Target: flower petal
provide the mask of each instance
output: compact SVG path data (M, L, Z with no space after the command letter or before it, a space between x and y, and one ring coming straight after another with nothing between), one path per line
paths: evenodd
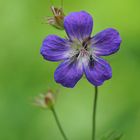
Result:
M97 59L97 60L91 63L90 61L89 64L85 65L87 64L84 64L84 68L85 74L89 82L96 86L98 86L102 85L104 81L110 79L112 76L112 70L109 64L104 60L100 58Z
M81 41L83 41L85 39L89 38L91 34L93 26L93 21L92 16L88 13L84 11L79 11L81 12L73 12L69 14L69 15L64 18L64 27L66 31L67 34L71 40L77 40L77 39Z
M56 82L59 83L65 87L73 88L80 79L81 78L83 74L83 70L82 66L79 61L75 60L77 61L72 61L68 59L69 60L66 60L59 65L55 72L54 77Z
M55 35L50 35L46 37L43 42L40 52L44 58L44 59L52 61L57 61L67 59L69 57L70 45L68 41L69 40L63 39Z
M118 51L119 49L120 44L121 42L121 38L118 31L114 29L110 28L109 28L105 30L104 30L96 35L91 39L92 47L96 55L100 56L104 56L112 54Z

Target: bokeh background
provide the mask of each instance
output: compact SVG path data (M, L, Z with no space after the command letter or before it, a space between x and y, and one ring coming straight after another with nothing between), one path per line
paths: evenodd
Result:
M58 64L58 63L47 62L40 56L40 47L43 39L50 34L56 34L65 37L65 31L59 31L48 25L43 23L42 18L45 16L52 16L50 9L51 4L46 0L0 0L0 140L61 140L62 138L53 118L52 113L48 110L42 110L37 108L32 105L33 98L40 93L45 92L48 88L59 89L60 93L55 107L61 122L70 140L91 140L91 125L92 109L94 93L94 87L83 78L76 86L74 89L68 89L56 84L53 78L54 71ZM115 130L124 134L122 140L140 140L140 55L140 20L139 16L140 10L140 0L64 0L64 10L66 14L73 11L85 10L92 14L94 19L94 34L106 28L111 27L118 29L123 40L120 51L118 53L105 58L110 62L113 69L113 76L111 80L105 82L105 84L99 88L99 94L97 114L97 137L99 138L105 134ZM60 0L53 0L55 6L60 6Z

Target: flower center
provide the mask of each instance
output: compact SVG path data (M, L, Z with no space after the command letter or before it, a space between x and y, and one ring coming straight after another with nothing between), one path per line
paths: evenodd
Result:
M81 52L78 54L82 57L87 56L89 56L89 54L90 52L84 48L81 48L79 52Z
M83 57L89 57L91 53L90 43L90 39L88 39L90 38L86 39L82 42L78 41L78 40L73 42L72 48L74 48L75 52L75 56L76 58Z
M91 46L90 42L90 38L86 39L82 42L78 40L74 40L71 45L72 49L70 56L70 57L73 62L77 60L80 60L80 62L90 64L90 66L94 66L94 60L95 58L93 54L93 49L89 46Z

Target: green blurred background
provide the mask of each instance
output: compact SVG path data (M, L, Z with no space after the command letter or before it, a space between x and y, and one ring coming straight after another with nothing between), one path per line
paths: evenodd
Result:
M52 27L46 24L42 24L42 18L45 16L51 16L50 3L46 0L0 0L0 140L61 140L62 138L50 111L45 111L37 108L32 105L32 98L40 93L45 91L50 87L55 89L59 89L60 93L56 105L56 110L63 126L70 140L91 140L91 124L92 108L94 92L94 87L90 84L84 78L78 83L74 89L68 89L56 84L53 78L54 71L58 64L43 60L39 52L42 41L48 34L55 34L65 37L65 32L56 30ZM111 131L116 130L124 133L122 140L140 140L140 83L139 81L140 75L140 19L139 15L140 11L139 4L140 6L140 0L88 0L64 0L64 10L66 14L73 11L85 10L92 14L94 19L94 34L108 27L113 27L119 30L123 41L120 50L117 54L105 58L111 63L113 70L113 76L111 80L106 81L104 85L100 87L97 114L97 138ZM60 6L60 0L53 0L56 6Z

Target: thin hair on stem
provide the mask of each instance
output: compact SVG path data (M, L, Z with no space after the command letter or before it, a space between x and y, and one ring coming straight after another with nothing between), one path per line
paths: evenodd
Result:
M64 140L68 140L68 139L63 129L59 120L56 112L53 106L51 109L54 117L57 125L62 135Z
M53 1L52 0L48 0L51 6L52 4L53 6Z
M61 0L61 7L63 10L63 0Z
M53 0L48 0L50 4L50 5L54 5ZM63 0L61 0L61 7L63 10L63 4L64 4Z
M99 87L95 86L95 93L93 107L93 115L92 128L92 140L95 140L96 138L96 114L97 106L98 92L98 88Z

